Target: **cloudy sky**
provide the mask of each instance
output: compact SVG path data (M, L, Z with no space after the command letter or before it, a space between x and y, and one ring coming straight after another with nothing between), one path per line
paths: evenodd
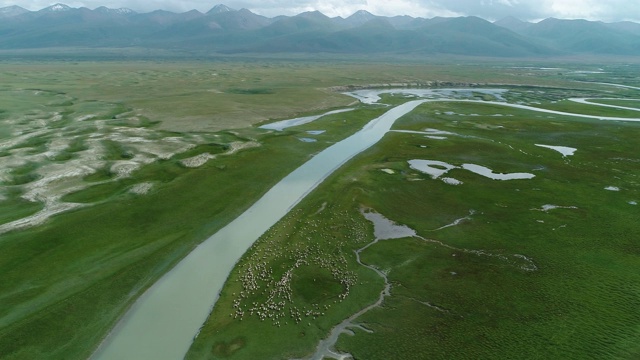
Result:
M18 5L31 10L38 10L57 2L61 2L73 7L87 7L92 9L102 5L112 8L125 7L141 12L146 12L158 9L180 12L196 9L205 12L219 2L236 9L246 8L264 16L293 15L306 11L318 10L329 16L347 16L360 9L366 10L374 14L386 16L399 15L407 15L430 18L436 16L459 16L474 15L490 20L494 20L509 16L514 16L523 20L535 21L549 17L566 18L580 18L610 22L627 20L640 22L640 0L341 0L212 0L149 0L69 0L65 1L35 0L0 0L0 6Z

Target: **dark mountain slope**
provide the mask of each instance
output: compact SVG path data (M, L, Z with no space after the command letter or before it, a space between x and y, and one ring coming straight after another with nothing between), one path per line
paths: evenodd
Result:
M206 53L297 52L357 53L368 54L384 53L401 54L447 54L502 57L566 55L573 54L640 55L640 24L625 22L609 24L579 20L548 19L535 24L524 22L514 18L505 18L493 24L477 17L446 18L438 17L427 19L408 16L385 17L377 16L366 11L359 11L345 19L341 17L330 18L317 11L292 16L264 17L245 9L235 10L223 5L217 5L205 14L195 10L182 13L176 13L160 10L147 13L136 13L129 9L89 8L74 8L61 4L55 4L39 11L29 11L16 6L0 8L0 49L25 49L59 47L122 47L133 46Z
M0 47L7 48L29 48L65 46L91 46L98 43L102 46L111 46L131 43L131 23L130 18L133 13L107 13L102 10L95 11L84 8L78 9L50 10L45 9L38 12L30 12L7 19L0 25Z
M413 31L395 29L386 18L375 18L359 26L331 33L314 39L310 39L309 42L318 51L342 53L398 53L415 52L417 49L422 51L423 43L420 38L420 34Z
M149 36L148 40L156 46L161 46L165 42L171 42L173 46L181 44L197 47L199 43L205 45L210 43L211 38L222 37L236 37L240 33L263 28L271 23L271 19L255 14L245 8L237 11L233 10L212 12L208 12L207 15L187 21L175 23Z
M559 52L546 46L537 43L523 36L479 18L475 17L459 17L428 25L422 29L428 36L437 52L483 56L501 56L505 57L516 56L542 56L559 54Z
M584 20L565 20L550 18L532 25L522 32L524 34L536 38L545 40L547 44L561 48L571 52L584 53L618 55L636 55L640 54L640 37L631 33L614 29L600 22L595 22Z
M614 30L627 32L637 36L640 36L640 24L628 21L623 21L625 22L620 22L605 24L605 25Z

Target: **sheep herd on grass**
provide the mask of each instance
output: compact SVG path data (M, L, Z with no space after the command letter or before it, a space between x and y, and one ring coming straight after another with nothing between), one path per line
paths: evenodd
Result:
M246 259L242 261L239 274L236 281L240 283L242 290L233 294L234 298L232 302L233 311L230 316L241 321L246 317L255 316L261 321L271 321L274 327L293 323L300 324L306 317L315 319L325 315L332 305L343 301L348 298L352 287L357 283L357 274L349 269L348 254L352 253L354 245L367 241L368 231L365 227L346 212L332 213L327 220L320 218L317 213L308 218L298 210L288 215L283 222L269 230L250 250ZM318 299L310 301L294 291L292 285L296 278L319 271L325 272L330 281L339 284L342 290L339 294L329 291ZM323 291L323 284L319 284L312 291ZM331 228L324 226L324 222L332 224Z

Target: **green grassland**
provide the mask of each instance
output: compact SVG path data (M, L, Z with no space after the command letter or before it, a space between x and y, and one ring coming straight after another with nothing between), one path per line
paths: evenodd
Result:
M469 161L483 164L500 172L532 171L537 175L533 180L494 181L472 174L451 172L465 184L454 187L418 174L424 181L407 182L407 178L371 171L362 174L363 203L417 230L419 234L458 247L525 255L533 259L539 269L534 272L525 272L511 266L437 247L416 239L406 239L396 244L391 241L376 245L363 254L365 262L388 269L395 290L383 308L365 315L362 320L374 333L359 332L355 337L344 336L338 346L361 358L420 358L426 353L431 358L634 358L640 349L636 346L638 315L631 315L639 300L638 275L627 270L638 266L636 234L640 231L633 220L638 209L627 202L638 197L639 173L632 159L618 160L619 155L635 158L632 139L639 126L632 124L610 124L564 118L554 119L554 124L544 121L517 122L482 118L483 123L505 128L478 130L474 121L458 121L455 125L424 108L400 122L399 127L427 126L479 137L438 142L428 141L429 149L415 148L415 142L427 143L415 136L388 137L359 162L359 171L373 164L398 167L413 176L402 160L416 158L435 159L455 164ZM579 148L575 156L568 159L534 148L533 143L558 144ZM438 232L429 232L456 217L462 217L469 208L479 212L470 222ZM577 208L537 211L545 203ZM447 312L426 308L411 298L435 304ZM610 183L625 189L618 193L603 190ZM498 145L489 139L500 139ZM386 158L392 152L395 159Z
M3 64L0 73L1 87L50 90L64 96L125 105L150 119L161 122L159 128L172 131L213 131L245 127L260 121L289 117L347 105L354 100L328 90L329 87L438 82L466 84L477 83L561 86L567 82L554 74L531 74L528 70L511 68L508 64L460 62L453 66L448 61L420 62L394 59L386 63L360 59L326 60L286 60L269 59L235 60L231 58L203 62L176 61L86 62L40 62L24 64L11 63Z
M637 354L631 323L638 319L626 309L635 307L638 300L637 277L627 269L638 265L632 201L638 201L637 159L632 150L637 124L588 121L484 105L430 103L404 118L395 128L418 130L437 127L463 135L439 141L395 132L332 177L260 240L236 266L216 308L188 355L192 358L277 358L306 356L334 325L376 300L384 282L374 272L357 264L353 253L373 240L372 227L359 213L362 204L417 230L420 235L476 210L473 220L437 233L438 239L458 248L525 254L539 264L538 272L526 273L493 259L460 254L410 238L379 243L362 252L363 261L389 270L393 293L383 306L358 319L376 332L340 338L339 348L366 359L370 341L382 348L402 347L405 355L428 347L437 355L468 342L469 354L485 357L519 349L506 347L508 336L533 337L530 347L544 356L553 356L541 344L557 340L559 355L584 347L583 355L597 346L610 358ZM322 149L350 135L387 110L380 106L361 106L330 88L376 84L441 82L442 87L480 83L516 85L512 101L541 101L544 107L566 95L588 97L633 96L630 90L574 82L574 77L513 68L513 64L373 62L352 59L326 60L223 59L215 61L110 61L2 63L0 70L0 227L50 210L53 205L74 205L69 210L53 214L37 225L0 233L0 359L83 359L89 356L131 303L193 248L246 209L279 180ZM406 161L420 156L454 163L473 162L502 171L537 171L535 180L514 183L490 181L457 169L450 174L466 183L455 188L409 169ZM243 273L270 269L259 285L266 289L292 269L287 287L268 303L259 291L241 298L243 310L254 304L278 306L278 317L261 320L256 314L237 317L233 303L242 289ZM325 117L313 123L273 133L253 126L270 120L317 114L351 105L357 110ZM578 147L577 155L566 159L533 143ZM464 336L478 325L491 328L485 342L476 343ZM534 212L528 209L555 202L579 208ZM431 302L465 318L452 319L414 300ZM611 65L610 83L627 75L627 67ZM185 160L207 154L213 157L199 167L187 167ZM402 337L404 328L431 336L419 342ZM139 184L151 184L149 192L141 194L130 191ZM446 271L456 271L462 280L451 284ZM396 105L408 99L390 96L384 101ZM510 308L522 311L522 318L511 318ZM437 349L433 328L444 339ZM600 309L597 318L577 316ZM620 192L602 190L607 186L620 186ZM518 328L528 318L536 326ZM319 135L308 135L307 130L327 130ZM318 142L301 142L300 137L314 137ZM394 169L395 175L383 173L380 168ZM586 329L594 325L604 337ZM620 302L619 309L606 304Z
M149 165L134 173L132 178L93 186L67 196L69 201L93 203L90 207L56 216L44 225L35 228L2 235L1 269L4 275L1 287L3 327L0 331L0 346L5 358L86 358L124 310L135 298L196 245L237 216L271 186L317 151L353 132L376 113L376 109L350 112L339 120L327 120L327 129L322 142L304 143L291 136L256 130L247 130L245 135L253 136L262 143L261 147L218 158L197 169L183 168L177 160L169 159ZM158 184L151 193L140 197L125 191L132 183L148 180ZM261 174L261 181L256 184L255 173Z
M571 358L628 359L638 356L638 314L632 310L640 306L640 277L632 269L640 266L636 237L640 230L635 221L640 184L634 140L639 129L637 123L614 123L543 114L491 105L429 102L396 123L395 129L416 130L431 128L455 133L444 140L433 140L419 134L389 133L380 143L353 160L327 180L292 213L258 241L234 269L213 312L190 351L188 359L301 358L310 355L329 329L356 312L355 308L374 303L384 285L373 271L356 264L354 251L373 240L372 225L359 214L363 205L416 230L421 237L382 241L362 252L363 261L387 272L393 288L382 306L362 315L356 322L373 332L354 329L355 336L341 335L335 349L361 359L417 358L530 359ZM408 168L408 159L434 159L457 165L470 162L490 167L497 172L532 172L537 176L531 180L494 181L456 168L449 175L465 183L455 187ZM353 295L342 300L337 281L321 273L322 264L338 256L344 257L347 269L358 277L349 288ZM271 310L266 318L249 311L256 304L266 304L286 269L291 269L291 288L283 309ZM577 147L576 155L564 159L561 154L534 144ZM535 263L536 271L526 271L519 262L503 260L515 254L525 255ZM476 211L469 221L440 230L435 230L469 214L470 210ZM308 251L305 266L292 268L301 249ZM311 288L295 288L296 281L314 280ZM301 317L295 309L312 309L318 304L321 314L303 311ZM544 211L540 210L545 203L568 207ZM242 280L259 271L256 284ZM476 250L499 256L483 256L462 250ZM604 190L608 186L620 186L620 192ZM386 174L382 169L393 169L395 174Z
M626 100L620 100L600 99L596 99L591 102L598 103L612 105L626 107L635 108L640 109L640 100L634 100L630 99Z
M638 111L605 107L601 107L596 105L579 103L572 101L567 100L554 103L544 104L544 108L557 111L598 116L602 116L626 118L637 118L639 113ZM626 105L618 105L622 107ZM625 106L629 108L633 106Z

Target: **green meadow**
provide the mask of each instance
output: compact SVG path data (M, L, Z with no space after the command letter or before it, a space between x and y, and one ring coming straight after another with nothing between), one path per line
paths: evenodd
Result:
M574 113L598 116L604 116L626 118L637 118L639 112L634 110L621 109L605 107L601 107L597 105L577 103L577 102L566 100L544 105L543 107L551 110ZM620 106L629 107L633 108L633 104L619 105Z
M429 141L414 135L394 134L356 163L353 171L361 174L362 202L394 220L416 229L419 235L453 246L456 250L414 238L386 241L369 248L363 255L363 261L388 271L393 287L389 302L359 319L374 333L358 332L355 337L343 336L337 346L359 358L421 358L425 353L434 358L634 358L640 350L636 345L638 316L632 310L638 305L639 279L630 269L638 266L635 216L638 207L629 203L638 197L639 175L634 159L632 138L638 129L638 125L622 123L611 124L558 117L548 120L519 121L526 113L513 113L515 119L481 118L477 120L443 118L424 107L399 123L398 128L433 127L469 137ZM449 174L464 184L452 186L409 169L405 162L410 159L434 159L457 165L469 162L486 166L498 172L531 172L537 176L530 180L495 181L456 168ZM487 256L471 255L456 249L469 249L504 255L521 254L533 260L538 270L526 272L516 265ZM577 147L575 156L563 158L559 153L535 146L536 143ZM433 230L465 216L472 208L475 212L467 222L438 231ZM398 175L390 175L367 168L375 165L398 169ZM604 190L609 186L620 186L620 192ZM546 204L559 206L546 211L542 210ZM478 127L479 121L493 128Z
M255 243L234 268L216 306L186 357L196 359L305 358L334 326L376 301L386 283L376 272L358 263L354 252L360 250L361 261L386 273L392 290L381 305L354 319L353 336L342 334L333 348L358 358L633 358L638 356L640 280L632 269L640 266L637 217L639 176L636 146L638 123L588 120L483 104L439 102L424 104L395 123L394 130L436 129L452 133L439 140L420 134L389 132L382 141L339 169ZM638 117L637 112L561 101L569 97L634 98L638 91L577 82L570 70L581 70L584 65L562 62L567 71L539 71L504 63L432 61L295 60L225 58L208 61L59 61L3 62L0 71L0 359L88 359L132 302L197 245L244 211L280 179L325 148L353 134L389 108L379 105L363 105L339 91L388 84L420 84L435 87L463 87L479 84L508 89L506 100L550 109L603 116ZM411 159L439 160L457 166L471 162L501 172L528 172L537 175L531 180L495 181L456 167L446 175L464 183L455 187L409 167ZM415 230L419 237L374 242L373 225L360 214L366 207ZM272 121L322 113L351 106L354 111L332 115L281 132L261 130L257 126ZM592 81L628 83L629 67L610 64L606 80L599 74ZM572 157L534 144L574 147L578 149ZM397 105L410 99L389 94L382 102ZM536 271L523 270L521 257L525 256L536 264ZM637 108L638 102L599 100L604 103ZM434 230L469 216L457 225ZM478 93L477 100L497 100Z
M625 107L640 108L640 101L636 100L622 100L602 99L596 99L592 102L610 105L613 105Z
M630 269L639 267L636 218L640 186L634 140L639 128L637 123L611 122L556 116L486 104L427 103L398 121L393 129L419 131L435 129L451 133L444 139L431 139L422 134L390 132L382 141L353 160L327 180L286 218L265 234L241 260L230 277L213 312L188 355L189 359L305 358L311 355L321 339L327 338L331 328L377 300L384 286L381 277L356 262L354 252L374 240L372 224L359 213L363 207L373 209L394 221L416 230L419 237L380 241L362 251L362 262L387 273L392 290L381 306L357 317L351 334L341 334L333 350L362 359L416 358L465 358L484 359L507 358L575 358L630 359L640 355L637 345L639 316L633 311L640 303L640 277ZM409 159L437 160L458 166L465 163L481 164L502 173L530 172L536 175L532 180L497 181L457 168L446 174L464 183L456 187L408 167ZM575 155L567 157L536 144L577 147ZM326 263L351 271L336 275L323 270ZM620 191L605 190L611 186L620 187ZM329 352L316 358L331 358Z

